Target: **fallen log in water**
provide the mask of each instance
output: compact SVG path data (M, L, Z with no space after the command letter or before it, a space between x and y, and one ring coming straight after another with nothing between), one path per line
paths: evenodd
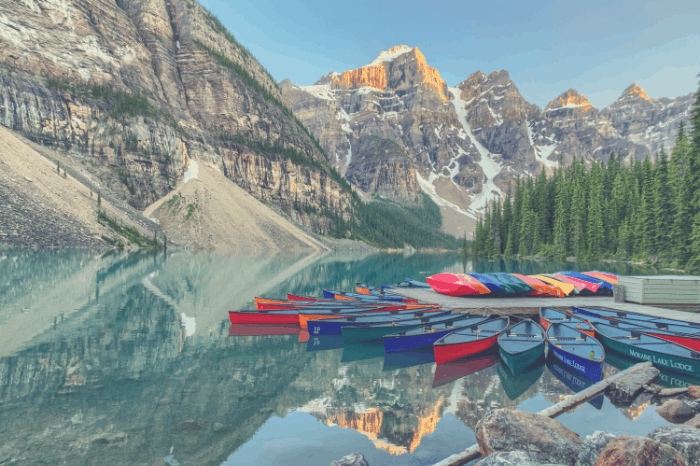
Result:
M541 411L538 414L552 418L554 418L565 412L570 410L581 404L594 398L603 392L613 383L634 373L645 371L652 367L652 362L646 362L637 364L595 384L590 387L575 394L564 400ZM433 466L461 466L481 456L479 445L475 444L462 452L455 454L436 464Z

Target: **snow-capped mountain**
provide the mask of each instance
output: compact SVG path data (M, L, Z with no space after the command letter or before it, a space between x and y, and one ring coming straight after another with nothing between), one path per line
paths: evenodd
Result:
M283 94L297 116L318 138L331 161L351 183L363 191L406 200L422 189L443 207L444 230L460 235L471 230L477 216L491 200L504 194L517 176L539 173L543 166L551 170L577 156L589 160L595 157L606 160L612 150L628 159L640 159L665 147L669 151L675 141L679 121L688 121L693 101L692 94L673 99L652 99L636 84L629 86L615 103L599 111L585 97L570 89L553 100L542 110L524 99L506 70L489 74L476 72L453 88L448 87L438 70L429 66L419 49L401 45L382 52L372 63L358 69L325 74L313 86L296 86L286 79L282 84Z

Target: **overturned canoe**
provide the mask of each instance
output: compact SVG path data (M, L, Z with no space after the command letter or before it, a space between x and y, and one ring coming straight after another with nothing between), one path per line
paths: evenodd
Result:
M578 289L573 285L551 277L546 275L531 275L530 277L541 281L547 284L560 290L566 296L579 293Z
M433 290L441 294L452 296L459 296L478 295L479 293L472 283L463 276L451 273L441 273L426 278L426 280Z

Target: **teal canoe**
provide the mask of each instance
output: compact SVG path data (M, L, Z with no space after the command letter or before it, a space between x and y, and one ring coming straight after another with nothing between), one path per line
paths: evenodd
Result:
M543 329L530 319L526 319L510 328L509 330L501 334L498 338L499 353L503 361L506 365L514 374L518 374L531 365L538 359L544 355L545 345L545 335Z
M639 330L629 330L611 326L597 322L592 323L603 345L627 357L641 361L651 361L655 366L695 378L700 380L700 353L680 345L643 333Z

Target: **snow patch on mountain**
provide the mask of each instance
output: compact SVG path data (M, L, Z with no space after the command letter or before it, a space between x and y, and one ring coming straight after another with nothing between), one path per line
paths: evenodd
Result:
M537 160L544 164L545 166L553 169L557 169L558 162L549 160L548 158L554 150L558 144L553 144L539 147L534 143L533 132L533 123L527 120L526 121L527 131L529 142L533 149ZM538 139L543 138L541 134L538 137ZM547 138L551 140L551 138Z
M424 179L416 170L416 178L423 192L429 195L431 198L438 206L450 208L461 214L476 220L476 214L466 211L457 205L450 202L438 195L433 182L439 176L432 172L428 180Z
M349 166L351 161L352 155L352 149L350 141L347 135L346 134L345 138L348 144L348 151L346 157L346 166Z
M320 85L302 86L297 86L302 90L307 92L315 97L325 100L335 100L335 97L333 95L330 84L318 84Z
M404 45L400 45L392 48L387 51L382 51L377 58L366 66L370 67L375 66L379 66L382 62L391 61L399 56L409 52L413 50L413 48Z
M339 108L339 110L336 114L336 119L341 122L341 127L344 131L348 133L352 133L352 130L349 124L351 120L350 116L345 112L343 108Z

